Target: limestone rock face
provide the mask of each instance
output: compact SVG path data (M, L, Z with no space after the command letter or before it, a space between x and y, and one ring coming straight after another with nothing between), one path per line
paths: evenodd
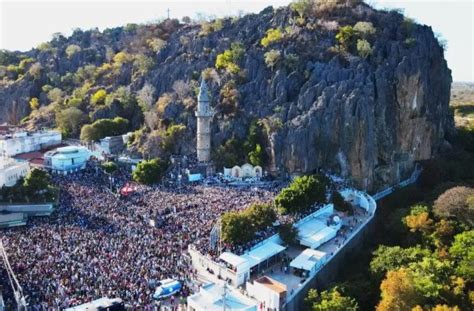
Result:
M375 190L394 183L408 176L414 168L415 162L433 157L443 144L446 132L450 131L453 122L449 107L451 75L444 58L444 53L430 27L414 24L409 27L401 14L394 12L377 11L364 4L357 4L349 8L337 10L306 19L306 25L297 25L294 21L295 13L288 8L273 9L269 7L258 14L248 15L234 21L226 20L222 29L203 36L199 25L180 25L169 37L165 48L154 56L155 66L143 76L133 76L132 70L122 70L120 77L110 88L125 85L135 92L141 89L146 82L156 87L156 96L172 91L174 81L197 79L204 69L215 66L216 57L235 42L241 42L246 52L238 62L241 73L235 76L220 70L217 79L208 82L212 97L211 104L217 109L212 124L212 144L214 148L232 137L245 138L252 120L279 120L282 124L267 133L265 149L269 157L268 170L279 170L292 174L309 173L321 168L329 169L353 179L359 187ZM344 53L335 50L337 27L327 25L353 25L359 21L370 21L378 31L369 40L374 52L366 59L358 55L356 48ZM186 124L188 133L181 149L189 153L195 153L196 120L192 112L179 102L173 102L166 108L165 117L169 122ZM24 115L28 112L26 97L38 94L38 81L0 87L0 111L8 110L16 98ZM219 110L222 89L229 80L234 80L238 94L238 111L230 116ZM43 65L61 73L73 71L88 62L85 56L67 63L60 57L53 60L31 52ZM284 39L265 48L259 43L269 28L280 29L285 32ZM89 45L82 46L83 51L98 46L94 61L97 66L106 61L105 49L98 40L90 39ZM280 51L282 59L272 68L266 65L264 54L271 50ZM127 47L126 40L105 37L101 39L116 50ZM287 55L297 56L298 61L290 66L286 60ZM0 121L5 121L5 114L1 113Z

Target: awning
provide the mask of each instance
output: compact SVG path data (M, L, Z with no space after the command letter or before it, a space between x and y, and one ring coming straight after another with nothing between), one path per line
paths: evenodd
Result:
M240 270L244 269L248 267L248 261L244 258L240 256L234 254L230 252L224 252L219 256L219 260L220 259L235 267L239 270Z
M281 252L287 248L274 242L268 241L247 253L241 257L245 258L251 267L253 267L259 264Z
M308 271L311 271L322 264L325 261L326 253L319 251L311 249L305 249L305 250L292 261L291 260L290 266L294 268L301 269Z

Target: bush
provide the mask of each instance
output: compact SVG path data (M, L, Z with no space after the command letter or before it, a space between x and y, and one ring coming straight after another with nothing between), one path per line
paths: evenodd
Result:
M359 39L358 41L357 39L357 50L360 57L366 58L371 55L373 51L371 46L369 42L367 40L363 39Z
M276 29L270 28L272 29L267 30L265 37L261 39L261 42L260 42L262 46L267 47L272 44L275 43L280 42L283 38L283 34L282 30L278 28Z
M168 163L158 158L150 160L142 161L138 164L136 169L132 173L133 180L143 184L148 184L148 185L160 182L164 175L168 167Z
M302 18L307 14L312 7L312 4L313 2L309 0L295 0L290 4L290 8L294 11L298 13L299 17Z
M77 45L73 44L70 44L65 50L65 52L67 56L69 59L71 58L77 53L81 51L81 47Z
M115 136L124 134L128 131L129 121L121 117L117 117L113 119L100 119L91 124L84 125L81 130L80 139L86 141L96 141L105 137L110 136Z
M343 48L347 51L349 51L349 50L353 44L354 39L356 34L354 28L351 26L344 26L339 29L339 31L336 35L336 39Z
M309 310L320 311L354 311L359 310L358 304L354 298L343 295L337 287L332 288L332 289L324 291L320 293L315 289L310 289L306 298L305 301L309 306Z
M100 89L93 94L91 98L91 104L94 105L104 105L107 96L107 92L103 89Z
M273 49L264 54L264 57L266 65L273 70L274 67L280 59L281 57L281 52L277 50Z
M31 98L29 102L30 108L32 110L37 110L39 108L40 104L38 98L34 97L32 98Z
M231 43L231 49L226 50L221 54L217 55L215 67L218 69L225 69L231 73L236 74L240 72L240 68L237 63L242 57L244 53L244 49L242 44L238 42Z
M370 22L357 22L354 26L353 28L356 33L363 38L366 38L370 36L375 34L376 30L372 23Z

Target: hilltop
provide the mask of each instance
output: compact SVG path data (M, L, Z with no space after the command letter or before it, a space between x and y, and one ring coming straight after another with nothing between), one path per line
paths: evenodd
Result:
M134 25L103 30L76 30L69 38L60 35L28 52L0 52L0 122L20 123L28 128L59 127L65 135L90 140L125 131L134 131L130 145L130 152L153 157L177 153L194 154L196 123L194 113L198 83L201 75L208 81L216 114L212 126L214 159L218 166L241 164L245 161L264 165L270 172L307 173L322 167L353 178L358 186L376 190L410 175L416 162L432 158L445 143L445 136L452 131L454 123L449 107L451 75L446 63L443 49L429 26L419 25L396 11L378 11L358 0L342 1L299 1L297 5L275 9L270 7L257 14L199 22L167 20L157 24ZM97 120L115 118L115 122L96 124Z

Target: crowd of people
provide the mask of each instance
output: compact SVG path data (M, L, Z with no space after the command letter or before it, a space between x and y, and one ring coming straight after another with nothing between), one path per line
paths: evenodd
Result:
M210 231L221 214L227 211L244 209L255 201L269 202L276 194L278 187L258 188L251 187L233 188L220 186L184 185L174 187L137 185L130 196L122 197L110 190L110 177L94 167L68 176L54 176L54 181L60 188L60 202L52 216L45 218L32 218L25 227L5 230L1 233L10 261L27 298L31 310L58 310L104 297L120 297L129 309L156 310L156 303L152 297L158 281L167 278L179 279L184 285L182 295L186 295L191 291L193 271L186 253L189 244L193 243L203 251L210 251ZM121 173L113 178L113 183L119 187L128 181L130 175ZM9 288L8 278L4 277L0 266L0 290ZM12 304L7 294L7 303Z

